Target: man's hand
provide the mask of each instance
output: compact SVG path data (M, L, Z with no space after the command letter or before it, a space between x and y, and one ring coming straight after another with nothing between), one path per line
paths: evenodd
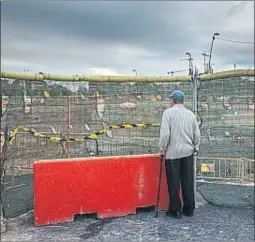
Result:
M165 152L161 149L159 152L159 154L160 156L164 156L165 154Z
M198 154L198 150L194 149L193 155L197 156Z

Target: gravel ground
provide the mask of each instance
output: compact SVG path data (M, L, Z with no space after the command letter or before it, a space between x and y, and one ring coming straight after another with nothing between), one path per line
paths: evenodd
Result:
M98 220L94 218L86 216L78 216L73 222L51 226L35 227L33 224L33 211L12 219L10 219L8 231L1 235L1 241L45 241L60 240L77 241L81 240L96 241L113 241L124 240L139 241L146 240L155 241L164 240L187 241L210 240L225 240L254 241L254 209L250 208L232 208L212 206L206 203L198 193L197 198L197 208L193 217L182 217L182 219L178 220L167 217L164 212L160 212L158 218L155 218L153 210L145 210L139 211L136 215L132 215L111 219Z

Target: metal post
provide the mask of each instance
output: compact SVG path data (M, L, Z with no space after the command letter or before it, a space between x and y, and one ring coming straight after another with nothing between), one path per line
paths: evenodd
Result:
M197 100L198 102L197 98L198 94L197 96L198 82L198 71L196 67L195 68L195 72L193 78L193 111L196 116L197 116L198 112L197 107ZM198 153L194 154L194 191L195 205L196 203L196 175L197 159L197 154Z
M70 156L70 141L69 143L71 129L70 124L71 126L70 113L70 109L71 109L70 105L71 107L70 102L70 98L68 95L68 116L67 120L68 130L68 138L67 145L67 149L68 159Z
M209 73L212 73L211 62L212 51L215 38L215 36L219 36L221 34L217 33L214 33L213 36L210 50L209 59Z
M189 75L193 75L193 62L192 64L193 58L192 59L191 54L188 52L185 54L189 56L188 62L189 60Z
M204 56L204 73L208 73L208 68L206 62L206 57L209 57L209 55L204 52L204 53L201 54Z
M211 68L211 56L213 47L214 39L215 41L215 36L213 36L213 37L210 49L209 61L208 65L209 67L209 73L212 73Z

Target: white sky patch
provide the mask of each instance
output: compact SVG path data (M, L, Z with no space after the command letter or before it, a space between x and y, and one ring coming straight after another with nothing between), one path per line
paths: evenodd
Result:
M94 75L102 75L111 76L115 76L119 75L118 73L112 70L105 68L92 68L88 71L90 72Z
M255 18L254 17L254 9L251 8L250 3L248 4L243 5L242 3L240 4L234 3L234 6L235 4L237 8L240 8L240 11L236 12L236 14L234 15L230 15L230 17L226 18L225 29L228 33L227 38L232 38L230 37L243 41L253 41L254 39L254 21L250 21ZM231 35L232 32L232 37Z

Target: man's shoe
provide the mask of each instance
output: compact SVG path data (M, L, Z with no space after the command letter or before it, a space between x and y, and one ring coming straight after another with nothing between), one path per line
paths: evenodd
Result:
M193 212L183 211L182 210L182 214L185 216L192 217L193 216Z
M173 218L180 219L182 217L181 212L176 212L168 211L167 210L166 215Z

